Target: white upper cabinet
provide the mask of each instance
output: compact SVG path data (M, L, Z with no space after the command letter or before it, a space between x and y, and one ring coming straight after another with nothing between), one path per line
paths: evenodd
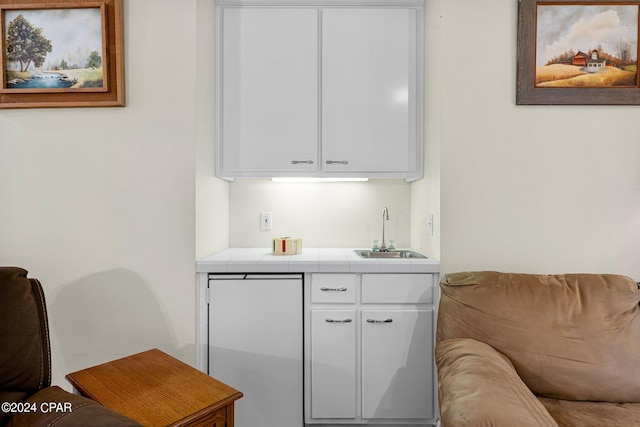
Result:
M331 171L376 172L417 172L416 134L416 9L327 9L322 12L322 151L323 169Z
M423 6L420 0L385 2L380 0L359 4L358 0L346 1L337 8L333 2L301 0L279 3L218 0L217 176L224 178L293 176L306 177L394 177L412 180L423 176L422 92Z
M220 101L221 137L221 170L219 175L228 177L239 176L244 172L273 173L285 171L315 171L317 166L318 118L318 11L311 9L226 8L221 10L222 16Z

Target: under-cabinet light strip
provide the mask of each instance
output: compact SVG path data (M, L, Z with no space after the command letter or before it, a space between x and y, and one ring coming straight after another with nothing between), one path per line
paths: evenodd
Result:
M367 182L369 178L292 178L283 177L279 178L272 178L273 182L301 183L322 182Z

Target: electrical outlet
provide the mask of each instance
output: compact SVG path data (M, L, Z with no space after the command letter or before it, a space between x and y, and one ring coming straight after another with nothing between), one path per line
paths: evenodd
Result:
M261 229L264 230L271 230L272 228L272 213L270 212L261 212L260 218L261 220Z

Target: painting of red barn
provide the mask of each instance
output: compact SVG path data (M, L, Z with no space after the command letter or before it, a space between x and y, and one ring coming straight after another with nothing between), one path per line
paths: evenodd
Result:
M544 4L537 7L537 43L535 83L536 87L610 87L614 86L633 87L637 86L637 66L639 5L604 5L600 4L572 5L552 5Z
M518 13L516 105L640 105L640 78L638 72L640 17L640 1L598 0L519 0Z

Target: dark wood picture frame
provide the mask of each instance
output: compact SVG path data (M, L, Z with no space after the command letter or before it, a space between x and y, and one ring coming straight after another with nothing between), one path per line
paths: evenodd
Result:
M0 109L15 108L99 107L125 107L123 15L123 0L0 0ZM25 11L25 17L30 12L66 10L64 9L99 9L100 17L102 47L99 52L101 64L95 66L102 70L102 81L94 87L71 87L51 89L42 87L32 88L14 88L15 82L7 78L11 62L8 58L8 36L9 20L4 16L14 16L21 11ZM58 73L68 79L63 70L56 67L52 70L47 70L46 73ZM35 32L43 29L35 27ZM47 76L52 74L41 74Z
M576 6L613 7L631 6L638 9L638 20L640 20L640 1L600 0L595 1L539 0L519 0L518 19L517 52L517 76L516 105L640 105L640 80L637 68L639 52L640 29L640 23L635 22L636 34L630 34L636 44L630 53L635 56L635 78L629 77L624 85L580 86L570 84L566 86L550 87L544 87L536 81L538 64L537 65L538 45L538 6L548 7ZM574 46L571 51L578 50L576 57L580 55L586 64L592 58L598 59L597 46ZM628 74L633 71L633 65L627 67L617 66ZM605 65L613 67L613 62ZM585 53L581 49L594 53ZM566 57L557 61L566 61Z

